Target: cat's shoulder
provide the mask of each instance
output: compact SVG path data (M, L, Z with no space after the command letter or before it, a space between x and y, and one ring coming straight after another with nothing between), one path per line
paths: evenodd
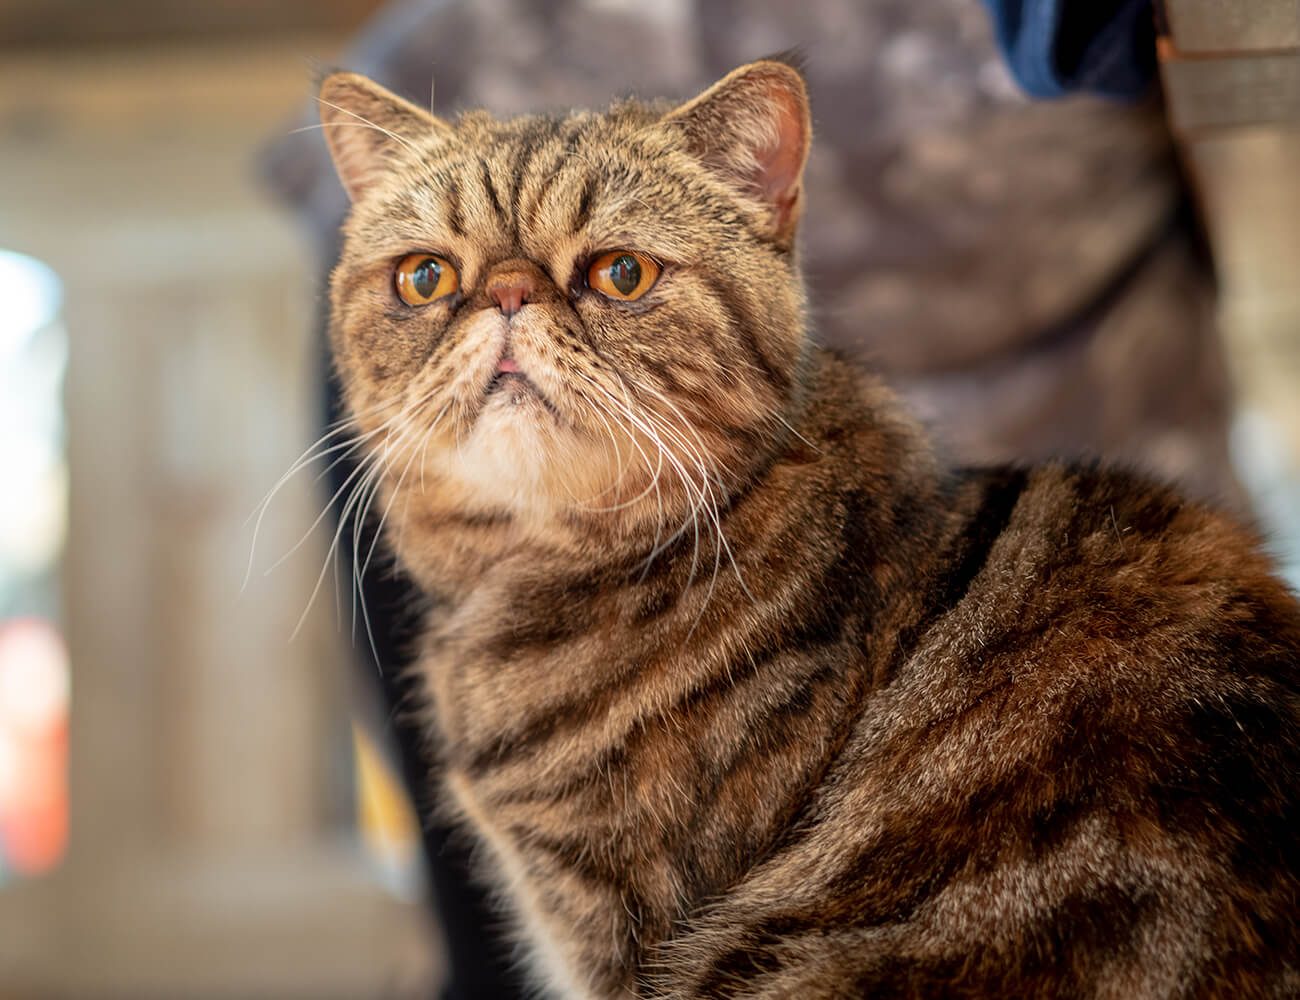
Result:
M1071 739L1137 741L1151 749L1163 740L1199 739L1202 731L1250 743L1265 737L1300 746L1300 603L1275 573L1255 534L1239 520L1139 474L1098 464L1051 463L1038 466L961 471L950 488L955 513L949 539L930 588L941 594L899 673L901 695L929 720L982 718L990 743L1014 748L1011 732L1058 751Z
M1213 627L1251 624L1240 614L1250 608L1261 614L1271 607L1277 617L1253 623L1279 635L1300 624L1300 605L1278 577L1258 535L1242 519L1132 470L1096 462L1055 462L1029 466L957 471L951 492L957 539L985 538L989 544L979 571L984 573L985 599L1000 591L1000 605L1012 604L1034 619L1075 615L1121 615L1129 628L1181 620Z

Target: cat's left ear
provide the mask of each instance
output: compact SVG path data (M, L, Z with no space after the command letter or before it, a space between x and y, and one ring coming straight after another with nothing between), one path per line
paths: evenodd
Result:
M773 236L782 243L792 243L801 207L803 170L810 147L811 121L806 87L801 73L788 63L764 59L736 69L699 96L668 114L663 121L681 127L689 151L745 194L758 199L769 208Z
M351 200L355 202L387 174L396 155L432 134L450 134L450 126L430 113L360 75L345 72L332 74L323 81L319 96L321 123L338 174Z

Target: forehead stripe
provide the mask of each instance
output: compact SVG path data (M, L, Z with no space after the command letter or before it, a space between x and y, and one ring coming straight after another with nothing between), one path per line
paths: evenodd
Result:
M545 176L529 210L527 227L531 231L536 230L537 217L543 203L560 174L561 170L565 163L564 157L556 164Z
M576 234L585 227L590 217L596 193L597 179L594 175L588 175L582 191L576 211L570 225L570 234Z
M447 214L447 223L452 232L458 236L465 236L464 221L462 216L460 182L453 178L448 183L445 197L448 205Z
M493 183L487 162L480 157L479 163L480 167L480 178L485 192L493 210L504 225L506 220L500 199Z
M521 142L513 164L510 197L510 222L514 239L519 240L518 221L521 195L525 177L539 151L546 145L545 140L548 136L540 136L534 131ZM551 135L558 131L558 123L549 120L548 124Z

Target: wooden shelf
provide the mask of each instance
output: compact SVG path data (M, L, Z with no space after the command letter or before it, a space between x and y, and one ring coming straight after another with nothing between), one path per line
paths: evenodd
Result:
M1180 50L1186 54L1236 52L1247 50L1274 50L1300 47L1300 9L1295 0L1164 0L1165 15Z
M1176 132L1184 135L1199 131L1272 123L1287 125L1300 123L1300 52L1278 51L1209 56L1188 54L1169 39L1162 39L1159 48L1171 125Z

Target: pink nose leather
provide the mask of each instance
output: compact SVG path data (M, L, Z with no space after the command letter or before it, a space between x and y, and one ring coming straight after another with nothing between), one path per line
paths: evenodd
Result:
M510 274L492 282L487 289L488 294L497 304L502 313L509 317L518 312L524 303L530 300L534 290L531 280L524 275Z

